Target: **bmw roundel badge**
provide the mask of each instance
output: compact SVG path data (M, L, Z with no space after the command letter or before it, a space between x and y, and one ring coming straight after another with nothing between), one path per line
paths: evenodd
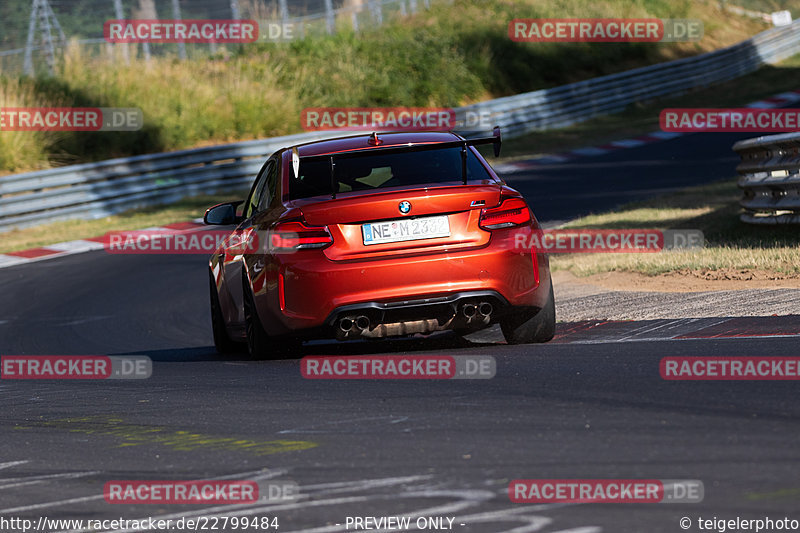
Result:
M411 203L407 201L404 201L400 202L398 207L400 212L403 214L406 214L410 212L411 208Z

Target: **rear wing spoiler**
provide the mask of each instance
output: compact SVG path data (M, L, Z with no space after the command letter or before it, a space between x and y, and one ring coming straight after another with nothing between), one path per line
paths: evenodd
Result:
M299 176L299 167L302 161L329 161L330 165L331 187L331 194L334 199L336 192L335 167L335 159L341 159L354 158L366 155L377 155L387 153L405 153L461 147L462 178L463 184L467 184L467 147L488 144L493 144L495 157L499 157L502 141L500 127L494 127L492 137L486 137L453 141L398 145L381 148L361 148L353 150L319 155L300 157L296 146L292 150L292 165L295 178Z

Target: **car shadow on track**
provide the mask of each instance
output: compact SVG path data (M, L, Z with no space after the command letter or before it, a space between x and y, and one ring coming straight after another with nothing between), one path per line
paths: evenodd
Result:
M393 354L411 352L425 352L443 350L460 350L472 348L477 348L496 345L492 342L469 340L451 332L443 332L427 336L416 336L408 338L402 338L345 342L332 342L309 343L303 346L303 355L368 355Z
M427 337L417 336L406 338L339 342L334 340L324 340L305 343L300 350L277 358L264 358L260 361L272 359L290 360L299 359L307 355L373 355L439 351L440 350L460 350L472 348L483 348L496 345L496 342L489 342L482 337L477 340L468 340L450 332L440 332ZM187 348L148 350L110 354L111 355L145 355L155 362L176 362L229 361L256 362L245 353L219 354L213 346Z

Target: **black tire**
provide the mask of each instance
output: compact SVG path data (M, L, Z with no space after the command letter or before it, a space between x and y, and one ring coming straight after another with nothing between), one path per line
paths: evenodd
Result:
M209 272L210 286L210 302L212 329L214 344L218 352L222 354L239 353L244 352L244 345L240 343L233 341L228 334L224 323L216 285L213 275L213 273Z
M257 312L250 287L243 276L243 301L247 341L247 351L252 359L279 359L291 357L299 351L302 343L298 340L290 338L275 339L270 337L264 329Z
M556 319L553 289L551 282L548 300L543 308L533 314L529 311L520 313L514 312L500 320L501 329L508 344L518 344L541 343L550 341L555 336L555 325Z

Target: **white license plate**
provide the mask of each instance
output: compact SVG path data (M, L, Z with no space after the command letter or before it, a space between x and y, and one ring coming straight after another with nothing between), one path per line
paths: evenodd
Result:
M434 216L410 219L401 219L375 223L362 224L363 245L368 245L416 240L433 238L446 237L450 235L449 220L447 216Z

